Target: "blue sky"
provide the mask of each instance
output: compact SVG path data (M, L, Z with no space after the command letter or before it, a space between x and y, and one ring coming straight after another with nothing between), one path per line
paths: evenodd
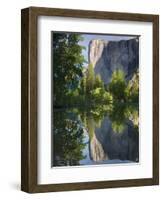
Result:
M83 54L84 56L86 61L88 61L88 52L89 42L94 39L99 39L108 41L112 41L127 40L132 39L138 37L136 36L131 36L115 35L103 35L97 34L99 35L95 34L82 34L82 36L84 39L84 40L79 42L79 43L81 46L85 46L85 48L87 49L83 50Z

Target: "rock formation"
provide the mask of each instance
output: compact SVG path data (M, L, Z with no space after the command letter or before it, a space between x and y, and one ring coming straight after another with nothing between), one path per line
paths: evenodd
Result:
M126 80L130 80L132 78L133 74L137 69L139 65L139 44L138 39L123 40L117 41L107 41L95 39L90 42L89 47L88 58L89 56L89 63L92 63L94 67L95 74L100 74L102 79L106 85L110 82L113 71L117 69L121 69L123 70L125 74Z

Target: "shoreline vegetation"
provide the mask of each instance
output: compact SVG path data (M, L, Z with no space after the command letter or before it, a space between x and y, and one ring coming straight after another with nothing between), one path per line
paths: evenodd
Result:
M139 102L139 93L138 72L134 73L136 74L134 75L138 77L132 85L131 84L130 80L127 84L124 73L122 70L115 70L112 75L111 82L107 85L104 84L100 77L100 75L95 75L92 64L91 63L88 67L87 72L83 75L79 81L78 85L74 88L68 88L66 93L62 94L62 92L54 97L54 108L63 108L70 107L83 106L90 107L94 105L103 104L111 104L115 102L118 103L131 104L135 104ZM59 96L62 97L58 101Z
M94 72L90 73L89 74L89 69L88 67L87 75L84 75L79 82L79 85L74 89L69 89L64 95L60 95L64 98L57 101L57 97L55 97L54 109L55 108L61 108L78 107L76 106L83 107L95 107L100 106L100 104L108 105L109 104L118 103L123 104L121 103L128 104L138 104L139 100L139 92L138 79L131 87L131 83L129 80L128 84L126 80L125 80L123 71L119 70L114 71L112 77L111 81L108 85L104 85L100 77L100 75L95 76ZM95 80L94 82L90 84L90 79Z
M100 74L95 74L93 65L90 62L86 68L85 63L84 57L82 54L82 49L85 48L81 46L77 43L83 38L78 34L56 34L55 32L53 40L55 45L53 48L54 62L54 74L53 78L54 84L54 95L53 99L54 103L54 108L58 108L76 106L86 106L98 104L108 104L115 102L134 103L138 103L139 99L139 73L140 72L136 71L133 76L134 81L132 79L127 82L125 79L125 74L122 69L117 69L112 73L111 82L105 84L102 80Z
M130 80L126 80L125 73L122 69L115 69L112 73L110 82L106 84L101 78L100 74L95 74L93 63L87 63L82 53L82 52L85 47L79 45L79 42L83 40L82 36L80 34L66 33L54 33L53 36L53 107L54 143L54 149L53 164L54 166L75 165L80 165L81 160L86 159L82 152L86 147L83 134L85 129L87 130L89 137L89 145L91 145L91 141L95 140L95 132L105 123L109 128L111 122L111 129L114 133L127 134L125 131L128 125L132 130L133 134L132 138L138 138L139 116L139 72L137 68ZM130 160L138 160L138 151L136 147L134 157ZM90 158L95 161L95 155L91 155L94 150L90 150ZM103 159L108 157L103 155L98 161L101 162ZM100 142L96 138L96 143ZM137 136L133 136L135 132ZM101 152L106 153L102 149Z

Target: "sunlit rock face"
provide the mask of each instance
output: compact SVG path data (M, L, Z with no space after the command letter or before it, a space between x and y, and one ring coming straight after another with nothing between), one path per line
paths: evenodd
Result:
M132 78L134 72L135 72L139 65L139 44L138 39L123 40L117 41L109 41L99 40L95 39L97 40L92 40L89 45L89 56L88 54L89 59L89 63L92 63L96 74L100 74L102 79L106 85L110 82L112 74L114 70L119 69L123 70L125 74L126 80L128 80Z
M90 142L90 154L91 160L95 161L99 161L108 160L108 157L105 153L101 144L97 139L95 134L94 133L92 140Z
M105 47L105 45L106 47L108 43L106 41L100 40L92 40L89 45L89 59L90 63L92 63L94 67L96 64L100 59L103 53L103 51Z

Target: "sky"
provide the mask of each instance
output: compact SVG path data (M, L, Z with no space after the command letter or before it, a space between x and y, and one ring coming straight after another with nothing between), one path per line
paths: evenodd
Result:
M84 46L85 46L86 49L82 51L82 52L84 56L86 61L88 62L88 52L89 42L94 39L99 39L108 41L112 41L127 40L132 39L138 37L136 36L132 36L116 35L108 35L92 34L81 34L84 40L79 42L79 45Z

